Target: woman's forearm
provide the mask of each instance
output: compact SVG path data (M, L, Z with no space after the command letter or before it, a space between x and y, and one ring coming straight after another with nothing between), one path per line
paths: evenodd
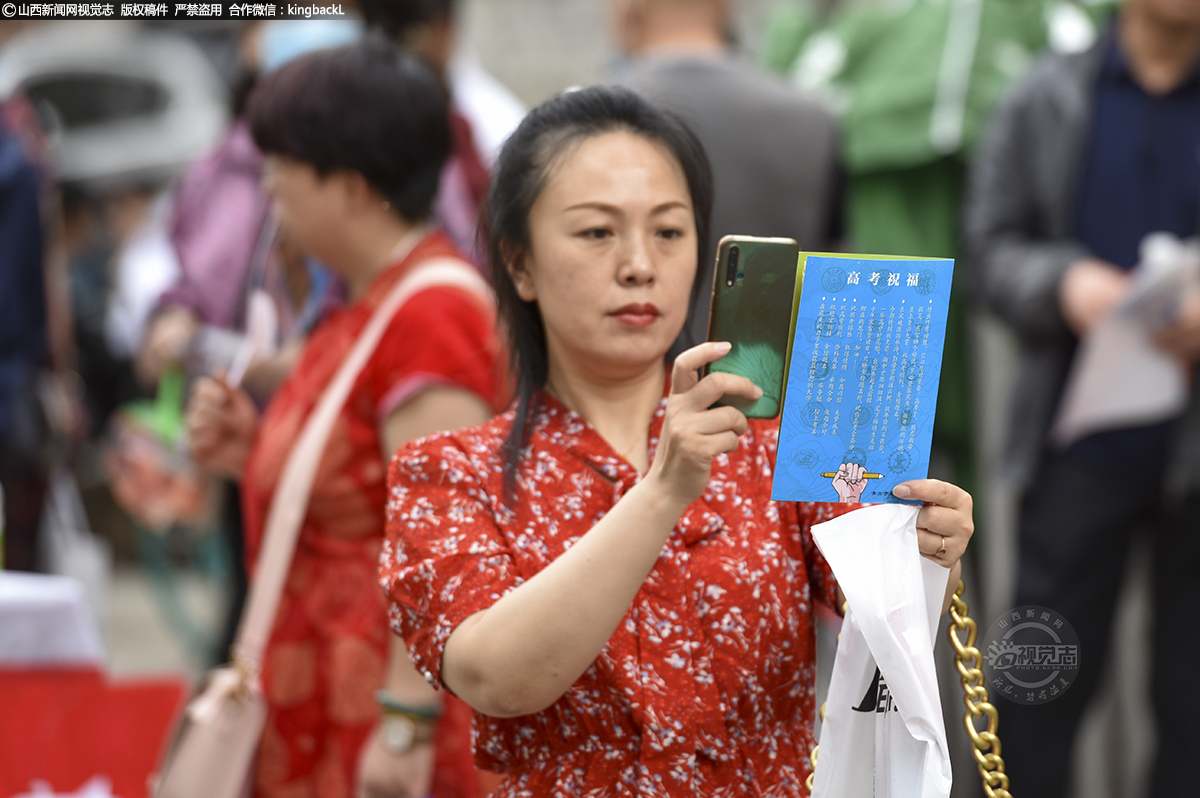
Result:
M443 656L443 678L447 686L481 713L508 718L541 711L562 696L597 658L628 610L684 510L648 478L629 491L600 522L554 562L489 608L468 618L450 635Z

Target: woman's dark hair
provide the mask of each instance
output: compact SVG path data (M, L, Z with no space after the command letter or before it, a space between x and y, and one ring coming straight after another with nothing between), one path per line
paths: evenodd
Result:
M625 87L597 86L558 95L532 110L508 139L499 156L483 213L482 228L487 240L491 277L498 301L499 313L508 335L513 371L517 374L516 419L503 449L506 495L512 496L521 453L528 441L531 419L536 410L536 397L548 377L548 357L542 320L537 304L521 299L506 265L530 250L529 213L554 169L576 145L584 139L611 132L627 131L664 146L675 158L684 172L694 210L697 239L697 263L706 262L713 191L711 167L700 142L683 121Z
M448 116L448 98L439 80L419 58L399 50L381 36L371 36L353 45L310 53L291 62L262 78L248 101L247 118L255 143L265 152L279 154L310 164L322 176L343 169L359 172L404 217L412 222L428 217L438 186L441 171L452 147Z

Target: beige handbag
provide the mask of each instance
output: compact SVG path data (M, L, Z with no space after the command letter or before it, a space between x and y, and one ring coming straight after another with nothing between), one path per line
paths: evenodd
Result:
M268 710L258 674L319 464L337 418L357 378L397 311L413 293L435 286L450 286L466 290L494 304L484 278L470 265L454 258L440 258L418 265L396 285L375 312L344 362L322 395L289 455L271 503L264 533L264 546L241 621L230 664L210 671L201 693L189 703L165 759L152 794L157 798L240 798L251 793L253 761ZM409 250L417 242L405 240Z

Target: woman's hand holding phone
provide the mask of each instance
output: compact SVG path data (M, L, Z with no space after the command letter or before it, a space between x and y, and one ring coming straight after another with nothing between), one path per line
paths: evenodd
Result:
M689 349L679 355L675 360L662 433L647 479L656 482L680 508L680 512L703 493L711 477L712 460L719 454L731 452L737 448L739 438L747 429L747 417L735 407L713 405L722 396L737 396L753 401L762 395L762 390L745 377L715 371L700 379L698 372L701 368L727 355L732 347L728 342L708 342Z

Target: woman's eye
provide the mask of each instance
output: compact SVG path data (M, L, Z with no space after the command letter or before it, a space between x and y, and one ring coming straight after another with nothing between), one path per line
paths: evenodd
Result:
M611 231L605 228L594 228L583 231L582 236L585 238L593 240L601 240L611 235Z
M667 228L659 231L660 236L669 240L672 240L680 238L684 235L684 231L679 228Z

